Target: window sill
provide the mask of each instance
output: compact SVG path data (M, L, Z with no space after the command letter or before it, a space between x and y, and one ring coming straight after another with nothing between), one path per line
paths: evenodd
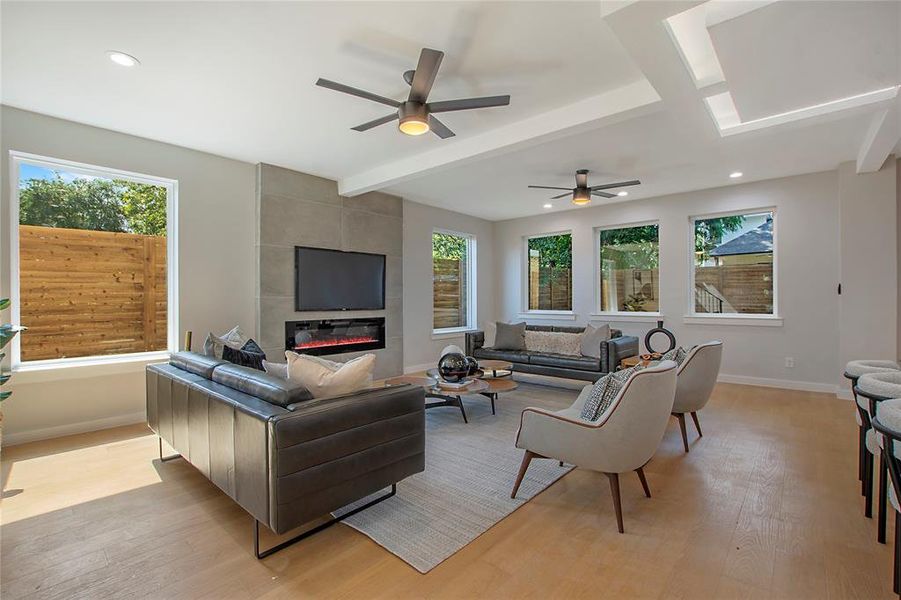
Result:
M660 320L664 320L665 316L658 312L629 312L622 311L618 312L594 312L590 314L590 321L620 322L637 322L642 323L646 322L655 323Z
M101 376L143 372L148 364L168 361L171 354L167 351L160 351L114 356L35 361L16 365L12 370L14 376L10 383L14 385L74 379L92 378Z
M748 326L779 327L783 327L783 318L772 315L714 315L685 315L682 321L686 324L713 325L731 325Z
M463 328L444 329L436 330L432 330L431 339L436 340L455 338L459 338L465 336L466 333L477 331L476 329L468 327Z
M572 311L530 311L522 312L517 315L517 318L529 320L529 319L540 320L576 320L576 314Z

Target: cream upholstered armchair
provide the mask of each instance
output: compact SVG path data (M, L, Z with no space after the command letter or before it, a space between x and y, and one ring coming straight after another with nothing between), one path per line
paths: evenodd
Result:
M717 380L721 362L723 343L717 339L694 347L687 355L679 367L677 373L677 384L674 404L672 413L677 419L679 423L685 452L689 452L685 420L685 415L690 413L700 438L702 434L697 414L707 403Z
M624 532L619 487L619 474L636 470L646 496L651 497L643 469L655 452L663 436L672 409L676 385L676 362L663 360L659 365L635 372L624 384L608 408L593 422L580 417L583 407L591 392L591 385L585 387L573 405L561 411L550 411L539 408L526 408L522 413L516 446L526 451L511 496L514 497L532 459L537 458L551 458L606 474L610 483L619 532Z

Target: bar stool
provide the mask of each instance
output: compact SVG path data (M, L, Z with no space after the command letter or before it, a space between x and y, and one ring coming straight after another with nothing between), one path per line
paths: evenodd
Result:
M880 434L880 446L885 449L884 455L886 464L891 480L891 487L889 491L889 500L895 512L893 591L901 597L901 506L898 501L901 496L901 398L879 401L875 418L872 421L873 428Z
M859 378L863 375L869 373L889 372L901 370L901 365L893 361L885 360L854 360L847 363L844 373L844 377L849 379L856 406L855 418L859 429L859 447L858 478L864 483L865 459L866 450L865 443L866 430L870 429L868 417L866 413L867 408L859 403L854 389ZM862 483L861 494L865 495L865 485Z
M868 518L872 515L873 473L875 455L879 453L879 496L877 538L880 543L885 543L886 529L886 457L881 447L881 439L871 427L865 432L865 495L866 499L865 513ZM864 418L870 423L877 413L878 405L882 402L901 397L901 371L865 374L859 378L854 389L857 399L857 404L865 408Z

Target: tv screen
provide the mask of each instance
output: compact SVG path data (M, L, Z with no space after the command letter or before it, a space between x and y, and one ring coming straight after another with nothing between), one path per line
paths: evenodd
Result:
M304 247L295 247L295 311L331 310L353 310L384 309L385 259L383 255Z

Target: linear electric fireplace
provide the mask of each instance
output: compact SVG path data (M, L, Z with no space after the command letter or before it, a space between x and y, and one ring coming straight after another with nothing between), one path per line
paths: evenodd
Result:
M327 355L385 348L385 319L381 317L330 319L320 320L286 321L285 326L286 350L313 355Z

